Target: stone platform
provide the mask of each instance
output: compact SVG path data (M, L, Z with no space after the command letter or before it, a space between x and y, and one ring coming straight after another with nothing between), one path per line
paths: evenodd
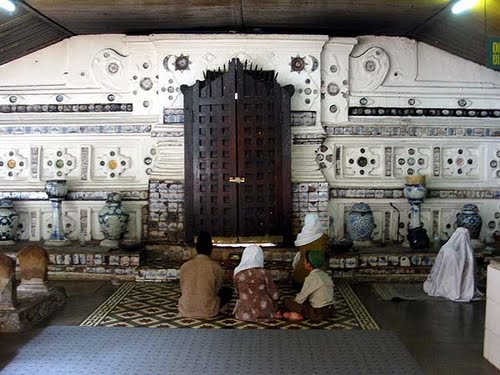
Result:
M0 309L0 332L18 332L27 330L49 317L56 311L60 309L65 303L67 298L63 288L49 288L48 292L44 293L27 293L18 291L18 304L15 308L9 309Z
M181 264L196 255L194 247L161 243L142 245L125 245L122 249L110 251L106 248L100 247L97 242L85 246L45 247L40 243L49 253L49 280L83 280L114 279L149 282L165 282L177 280ZM333 277L357 281L423 281L427 276L434 262L437 252L432 250L415 251L401 245L389 245L351 250L344 254L329 254L329 268ZM264 247L265 264L275 280L284 281L290 277L292 261L297 250L293 248L277 247ZM231 280L233 271L239 262L244 247L215 247L212 253L212 258L221 263L225 271L225 279ZM486 254L480 251L475 253L480 273L480 282L485 276L486 267L493 255L500 253L499 248L492 254ZM19 250L32 242L20 243L10 246L3 246L0 251L14 258Z
M129 245L125 244L121 249L111 251L107 248L99 246L97 242L82 246L76 243L68 246L56 247L50 247L44 246L43 242L18 242L14 245L4 246L0 247L0 252L10 256L17 261L16 268L18 272L18 262L15 255L24 247L30 245L38 245L44 248L49 254L48 276L50 280L79 280L92 279L90 280L108 279L135 280L136 268L140 265L141 259L144 253L144 246L140 245Z

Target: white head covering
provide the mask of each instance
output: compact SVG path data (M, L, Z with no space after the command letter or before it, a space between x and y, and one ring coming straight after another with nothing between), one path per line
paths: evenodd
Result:
M431 296L444 297L450 300L460 302L468 302L478 294L475 285L475 264L474 255L471 243L469 230L467 228L459 227L455 231L446 244L442 246L436 258L435 262L427 279L423 285L424 291Z
M310 213L305 216L304 225L301 231L297 236L297 238L295 242L295 246L302 246L310 243L320 238L324 234L322 226L319 220L318 214Z
M264 268L264 257L263 253L262 248L256 245L250 245L244 249L241 260L239 264L234 271L234 275L244 270L252 268Z

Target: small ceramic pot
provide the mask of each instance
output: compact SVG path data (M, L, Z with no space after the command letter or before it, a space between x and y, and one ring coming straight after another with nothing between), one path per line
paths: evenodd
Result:
M129 214L123 210L121 203L122 199L121 194L117 193L110 193L107 198L106 204L99 212L99 220L100 226L106 240L100 242L101 246L112 248L119 248L119 241L126 231L129 217Z
M19 221L18 215L15 209L11 200L7 199L2 199L0 202L0 245L4 245L13 244L15 239Z
M465 204L462 209L460 213L457 214L457 227L464 227L469 230L471 239L478 239L481 231L482 223L482 219L479 213L478 205L472 204Z
M361 202L353 205L348 216L346 228L347 233L350 240L355 241L367 241L371 240L373 231L375 226L373 214L369 205L365 203Z

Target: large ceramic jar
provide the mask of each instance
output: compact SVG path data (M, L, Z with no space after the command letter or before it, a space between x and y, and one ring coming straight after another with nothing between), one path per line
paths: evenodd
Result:
M373 214L369 205L365 203L361 202L353 205L349 213L346 228L347 233L349 239L355 241L367 241L371 240L373 231L375 226Z
M479 237L482 225L482 221L477 205L473 204L465 204L461 212L457 214L457 227L464 227L469 230L471 239L478 239Z
M99 211L99 220L100 226L105 238L106 239L99 244L106 247L115 248L119 247L118 242L126 231L128 222L129 214L123 210L121 203L122 199L121 194L117 193L110 193L107 198L105 206Z
M0 202L0 245L4 245L13 244L15 239L19 221L17 212L14 208L12 201L8 199L2 199Z

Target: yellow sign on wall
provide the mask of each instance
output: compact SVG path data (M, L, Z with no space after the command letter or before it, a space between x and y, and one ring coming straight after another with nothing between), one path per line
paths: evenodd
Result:
M487 65L488 67L493 69L500 70L500 38L490 38L488 39L487 50L488 50L487 57Z

